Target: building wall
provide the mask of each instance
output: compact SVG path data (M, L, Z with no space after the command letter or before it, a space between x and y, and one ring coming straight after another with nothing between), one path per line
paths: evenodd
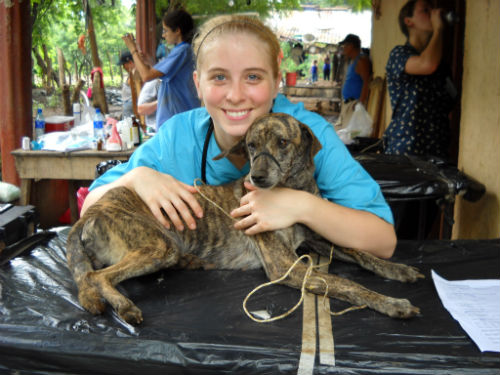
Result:
M477 202L468 202L458 197L455 205L454 224L452 238L500 238L500 47L500 0L466 0L465 30L461 112L458 168L468 176L484 184L488 192ZM385 76L385 67L390 51L395 45L404 43L405 39L398 26L397 16L405 0L380 0L380 15L378 19L374 11L371 51L375 76ZM391 114L390 101L385 101L385 127L389 122Z
M487 193L480 201L472 203L459 198L455 206L455 224L453 230L453 238L500 238L500 0L467 0L466 5L466 14L463 79L462 84L462 110L460 128L458 167L468 175L486 185Z

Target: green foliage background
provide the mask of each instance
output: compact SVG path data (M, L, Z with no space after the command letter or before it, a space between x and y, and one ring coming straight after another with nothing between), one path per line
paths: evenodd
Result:
M92 68L89 43L86 42L87 54L83 55L77 46L78 37L86 32L85 15L83 9L83 0L30 0L32 11L32 47L43 57L42 45L45 45L54 70L58 69L56 47L62 48L66 61L65 71L67 77L75 75L75 62L82 78L88 77ZM106 85L120 85L122 78L120 71L120 67L116 65L120 52L126 49L120 37L125 33L130 32L135 33L135 4L129 9L123 5L122 0L88 0L92 11L95 32ZM198 23L208 16L223 13L248 12L255 12L264 17L274 10L283 11L297 9L303 4L326 6L346 5L351 6L356 11L371 8L371 0L314 0L304 1L296 0L156 0L156 10L158 22L165 11L172 7L182 7L195 16ZM33 76L34 84L39 85L41 81L41 70L34 58ZM111 80L110 64L108 53L111 58L111 67L114 79ZM229 1L234 4L229 7Z

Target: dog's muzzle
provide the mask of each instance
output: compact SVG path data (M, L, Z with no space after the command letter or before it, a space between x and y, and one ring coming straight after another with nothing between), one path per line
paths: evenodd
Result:
M271 154L267 152L262 152L258 154L257 154L253 160L254 164L258 158L262 156L266 156L270 158L278 167L281 172L282 170L280 164L276 158Z

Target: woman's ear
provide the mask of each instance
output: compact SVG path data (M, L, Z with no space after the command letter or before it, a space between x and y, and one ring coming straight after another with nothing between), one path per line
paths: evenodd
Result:
M405 17L404 20L405 25L409 28L412 27L413 27L413 22L410 17Z
M199 79L197 71L195 71L197 70L193 71L193 79L197 92L198 97L201 101L202 99L202 97L200 87Z

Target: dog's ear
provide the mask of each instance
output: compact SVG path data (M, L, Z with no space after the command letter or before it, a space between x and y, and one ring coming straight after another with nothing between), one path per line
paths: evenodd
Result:
M230 149L222 152L218 155L213 158L213 160L219 160L231 154L244 157L247 158L248 156L246 148L245 139L245 137L244 137Z
M311 161L317 153L321 150L322 146L321 144L310 128L308 126L301 122L299 122L299 124L303 140L309 145Z

